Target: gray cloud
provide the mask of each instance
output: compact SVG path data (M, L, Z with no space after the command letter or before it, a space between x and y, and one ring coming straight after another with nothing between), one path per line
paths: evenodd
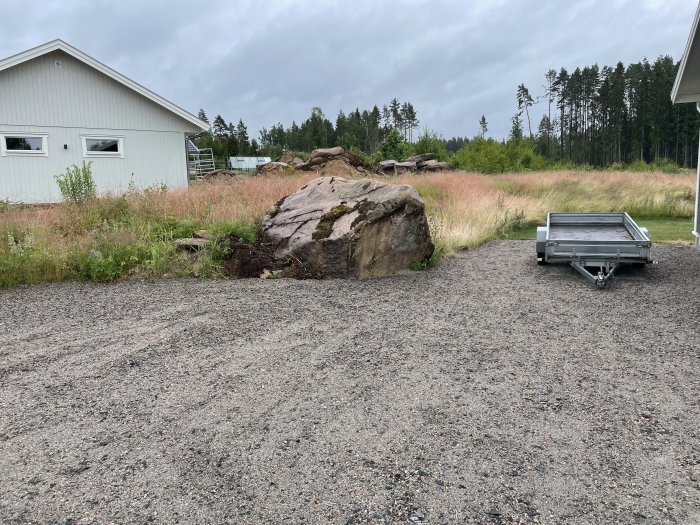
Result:
M418 0L399 2L361 0L354 2L326 1L227 2L220 0L203 3L158 0L113 2L76 0L68 2L42 2L41 8L30 12L15 2L2 7L0 56L7 56L55 38L61 38L191 112L203 107L211 117L218 113L235 123L242 117L253 137L262 126L305 120L313 106L320 106L332 121L341 109L345 111L385 104L393 97L413 102L422 124L446 136L475 134L480 116L485 113L493 136L506 136L515 108L515 88L524 82L535 96L542 93L543 75L550 68L626 63L667 53L679 60L697 3L692 0L578 0L564 3L529 0Z

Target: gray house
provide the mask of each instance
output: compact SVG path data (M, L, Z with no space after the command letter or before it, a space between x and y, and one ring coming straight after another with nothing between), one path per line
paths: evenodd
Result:
M64 172L69 165L91 161L98 192L124 192L131 183L141 188L163 183L170 187L186 186L188 182L186 137L210 129L208 124L73 47L60 40L55 40L0 61L0 200L33 203L59 201L60 195L54 176Z
M696 103L696 107L700 112L700 36L698 32L700 21L700 4L693 22L690 35L680 65L671 96L673 103ZM695 214L693 226L693 233L695 237L695 245L700 251L700 158L699 160L696 193Z

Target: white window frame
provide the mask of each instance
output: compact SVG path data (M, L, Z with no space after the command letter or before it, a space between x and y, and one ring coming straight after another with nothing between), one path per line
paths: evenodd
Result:
M82 150L84 158L124 158L124 136L114 135L81 135ZM87 148L87 140L104 140L106 139L118 141L118 152L90 151Z
M40 157L48 157L48 133L27 132L19 131L0 131L0 156L17 156ZM14 138L20 138L24 137L31 138L42 138L42 150L11 150L7 149L6 140L7 137Z

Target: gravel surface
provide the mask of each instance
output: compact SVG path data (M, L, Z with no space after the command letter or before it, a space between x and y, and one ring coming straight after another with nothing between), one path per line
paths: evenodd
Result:
M0 290L0 523L102 524L397 523L700 524L700 256L689 247L655 246L652 253L660 264L622 274L608 289L598 290L567 266L536 266L533 242L495 242L464 253L439 268L395 278L363 282L268 280L220 281L174 280L98 285L72 283Z

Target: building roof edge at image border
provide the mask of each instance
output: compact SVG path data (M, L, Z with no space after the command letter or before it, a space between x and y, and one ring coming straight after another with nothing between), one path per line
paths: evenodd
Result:
M699 4L695 15L689 36L680 64L678 72L671 94L672 103L700 102L700 93L694 94L679 94L685 77L685 72L690 55L698 36L698 27L700 24L700 4Z
M199 127L203 132L210 129L209 125L192 114L141 85L70 45L60 39L56 39L49 42L0 60L0 72L49 53L60 50L64 52L128 88L136 92L185 120Z

